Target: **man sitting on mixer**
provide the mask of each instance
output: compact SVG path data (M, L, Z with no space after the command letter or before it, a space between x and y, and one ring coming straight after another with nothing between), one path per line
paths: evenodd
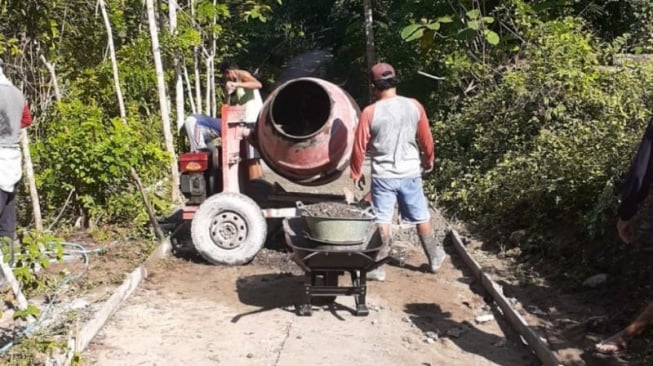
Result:
M372 177L371 186L372 202L377 214L376 218L384 246L379 256L387 256L391 243L391 222L397 198L402 218L416 224L421 243L428 260L430 272L434 273L438 271L446 257L441 240L436 237L432 226L426 198L423 192L421 174L431 172L434 166L434 144L425 110L417 100L398 95L396 91L396 76L394 68L386 63L380 63L373 66L370 71L370 78L377 101L363 109L357 129L350 164L350 176L357 187L362 188L364 181L362 166L366 151L370 152ZM386 277L383 268L368 273L368 279L383 281Z
M245 107L245 115L244 122L255 123L263 104L259 89L263 86L252 74L245 70L241 70L226 61L220 65L220 70L225 87L225 95L227 99L227 104L232 105L241 105ZM195 152L208 149L207 143L219 137L221 132L221 120L204 114L193 114L184 121L186 132L189 138L191 151ZM182 126L178 126L180 130Z

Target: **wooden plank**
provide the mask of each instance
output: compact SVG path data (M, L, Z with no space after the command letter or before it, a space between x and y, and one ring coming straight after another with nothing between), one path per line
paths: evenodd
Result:
M512 306L508 300L503 294L502 288L492 280L487 274L483 272L480 266L471 256L465 248L459 235L455 230L451 230L453 240L453 244L458 253L482 285L492 296L494 300L502 310L504 315L514 329L518 331L543 364L545 366L561 366L562 364L555 355L548 347L541 337L531 328L523 318Z
M109 318L113 315L123 301L125 301L134 291L146 276L146 272L142 266L140 266L129 274L123 283L105 303L102 307L93 317L90 321L86 323L77 336L75 340L75 352L81 353L88 345L106 323Z
M0 253L0 269L5 279L10 286L15 296L16 300L16 304L19 310L26 310L29 304L26 299L21 290L20 285L15 276L12 269L9 264L4 261L4 256L1 250Z
M167 248L171 246L169 238L165 238L160 244L141 265L131 272L108 300L103 305L99 311L91 318L74 337L74 349L73 353L81 354L99 332L113 314L117 311L120 306L137 288L143 280L147 278L148 274L148 268L151 268L158 260L167 256L168 252Z

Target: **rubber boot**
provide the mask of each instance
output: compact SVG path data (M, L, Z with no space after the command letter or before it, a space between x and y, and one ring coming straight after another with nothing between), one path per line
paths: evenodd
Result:
M443 238L439 238L441 235L435 236L437 235L433 232L423 235L419 235L422 246L429 263L429 269L431 273L437 273L446 258L446 254L443 248Z
M392 244L392 240L391 236L382 236L381 238L382 242L382 246L375 258L376 262L388 256L390 252L390 249ZM386 278L385 269L381 266L371 271L367 272L366 276L368 280L375 281L383 282Z

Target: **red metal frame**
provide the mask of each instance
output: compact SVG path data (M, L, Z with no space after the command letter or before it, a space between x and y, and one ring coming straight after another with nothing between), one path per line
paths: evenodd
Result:
M250 134L250 129L244 124L245 108L241 106L233 106L223 105L221 109L221 126L220 169L221 171L223 192L240 192L240 164L243 160L241 153L241 142ZM180 159L179 167L181 171L185 171L189 162L196 162L200 164L204 172L208 167L208 155L205 153L184 153ZM183 220L192 220L199 206L191 205L185 205L183 209L182 216Z
M239 172L240 164L243 160L241 156L241 141L248 136L250 129L244 125L245 108L241 106L235 106L223 105L221 109L221 158L222 186L224 192L240 192Z

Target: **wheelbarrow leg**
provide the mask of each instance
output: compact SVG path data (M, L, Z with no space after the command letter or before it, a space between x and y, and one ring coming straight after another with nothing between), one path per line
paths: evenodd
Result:
M356 316L366 316L369 314L369 310L366 304L366 275L365 271L357 272L359 271L350 271L352 280L352 284L356 291L356 295L354 296L356 308L354 312Z
M303 303L299 304L297 308L298 315L303 316L312 316L311 293L311 288L313 280L314 274L309 271L305 272L304 287L304 299Z

